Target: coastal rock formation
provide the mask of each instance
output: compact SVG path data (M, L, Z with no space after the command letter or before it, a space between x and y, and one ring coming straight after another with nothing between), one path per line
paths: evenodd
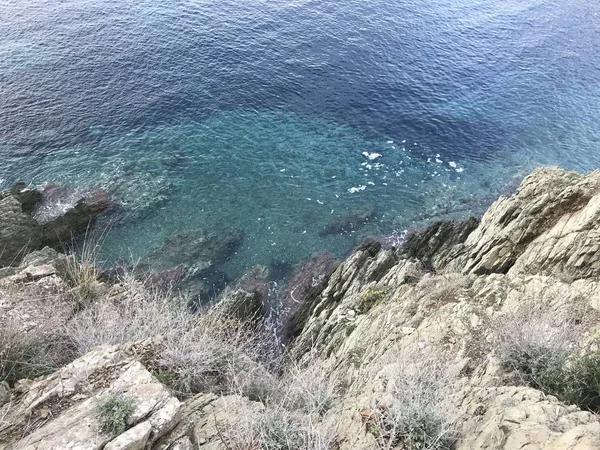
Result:
M514 195L497 200L479 222L473 218L462 223L440 222L409 237L401 247L383 248L376 240L366 241L341 263L326 254L301 263L282 295L295 301L285 329L286 363L271 372L254 360L248 372L235 368L231 390L206 388L178 401L160 382L169 380L151 375L155 342L101 346L54 373L38 379L18 381L10 391L10 398L0 409L0 449L53 448L141 448L167 450L224 450L244 448L274 448L307 450L420 448L468 450L557 449L600 449L600 427L597 383L589 382L600 369L600 350L597 338L600 328L599 234L600 172L583 175L546 167L527 177ZM267 278L266 268L255 267L235 286L223 293L226 315L219 317L219 326L233 318L264 313ZM102 432L95 404L115 392L135 398L136 409L125 430L109 435ZM56 277L17 281L22 270L6 278L27 287ZM224 365L211 363L210 377L224 378ZM28 256L29 263L52 264L53 256ZM541 347L543 358L534 357Z
M0 267L18 265L23 257L33 250L40 249L45 246L60 248L71 243L74 237L85 232L93 226L96 218L110 206L110 200L103 191L79 193L52 185L47 186L42 191L25 186L24 183L18 183L10 191L0 191L0 221L2 225L0 232Z

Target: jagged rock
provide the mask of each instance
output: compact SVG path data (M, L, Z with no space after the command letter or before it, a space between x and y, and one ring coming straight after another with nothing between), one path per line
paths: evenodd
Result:
M422 232L409 235L406 240L399 249L399 254L408 259L413 258L422 261L426 264L438 269L444 266L452 255L452 253L457 251L455 247L463 244L473 230L475 230L479 224L478 220L473 217L463 222L452 222L448 221L436 222Z
M246 398L236 395L221 397L211 394L200 394L187 402L182 413L183 419L175 429L167 436L157 443L155 450L170 450L177 449L186 450L190 448L197 450L227 450L232 448L228 439L229 434L243 423L247 423L254 419L265 409L263 404L250 401ZM192 442L196 444L189 447ZM248 417L249 414L256 417Z
M291 326L293 319L303 307L309 297L323 289L323 284L332 272L339 266L340 262L332 254L325 252L304 260L300 262L294 270L294 274L286 284L282 291L280 298L281 298L279 326L279 334L282 342L287 343L291 338L293 334L293 326Z
M460 434L465 437L456 445L456 450L469 450L473 449L490 450L499 448L508 449L524 448L539 450L560 450L569 449L590 450L600 448L600 421L589 412L583 412L572 406L565 406L552 397L547 396L531 388L510 386L475 389L463 402L462 409L473 414L465 422ZM478 416L478 420L472 420Z
M152 351L149 342L119 346L101 346L47 377L31 382L22 382L15 389L14 400L7 411L0 411L6 417L0 424L0 449L18 450L23 449L58 450L67 448L90 449L145 449L173 428L180 419L181 403L134 358ZM134 409L128 421L129 429L117 437L101 429L101 419L98 415L97 406L105 397L115 394L130 399Z
M266 267L258 265L252 268L242 276L235 286L225 291L222 295L221 303L224 313L241 321L260 321L268 314L269 306L267 303L269 270Z
M60 253L53 249L46 246L40 250L34 251L25 256L22 261L20 267L35 267L45 265L49 265L53 267L59 275L64 278L68 269L68 257L64 254Z
M502 197L493 204L484 215L478 228L470 234L464 245L461 256L452 265L464 271L478 274L499 273L506 273L526 251L532 242L558 225L557 229L549 236L557 246L552 259L555 263L561 252L562 245L569 243L564 234L571 225L570 218L585 207L598 192L600 184L600 171L593 172L585 176L553 167L547 167L536 170L524 180L514 195L509 198ZM579 227L594 226L595 218L579 214L572 223L574 236ZM588 236L579 235L586 242L581 244L576 261L585 261L584 254L594 249L594 243L587 240ZM591 205L588 213L594 214L595 206ZM540 249L541 245L532 247L530 251ZM593 240L594 232L588 237ZM533 259L530 254L527 259ZM551 269L548 264L545 269Z
M357 231L364 227L366 224L375 220L375 209L372 207L368 207L358 211L351 212L345 215L340 215L330 220L326 226L319 233L320 236L325 236Z
M98 190L82 193L73 192L51 185L46 187L42 193L42 200L34 212L34 216L42 227L43 239L43 244L55 248L60 248L70 243L76 235L87 232L94 224L98 216L110 207L111 203L110 199L104 191Z
M22 211L21 203L12 195L8 195L0 200L0 223L2 226L0 230L0 266L5 266L18 265L23 257L32 250L40 248L42 244L42 230L39 224L29 215Z
M12 187L10 191L11 195L13 196L21 203L22 211L26 213L31 214L42 199L42 193L38 189L29 187L23 182L19 182Z
M0 233L0 266L18 265L23 257L33 250L37 250L46 245L57 248L69 243L77 234L85 232L92 226L96 217L108 207L110 202L107 196L101 191L95 191L83 194L73 192L54 186L49 186L42 192L19 183L11 191L0 191L0 222L2 226Z

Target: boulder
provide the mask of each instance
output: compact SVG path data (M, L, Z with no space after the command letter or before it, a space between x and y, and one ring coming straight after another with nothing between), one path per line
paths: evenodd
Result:
M30 187L23 182L19 182L12 187L10 191L11 195L13 196L21 203L22 211L29 214L33 213L33 212L42 199L42 193L38 189Z

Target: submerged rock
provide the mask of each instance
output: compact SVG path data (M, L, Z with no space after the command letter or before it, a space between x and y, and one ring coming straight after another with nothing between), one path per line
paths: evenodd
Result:
M375 210L372 206L361 210L351 212L348 214L339 216L332 219L319 233L320 236L325 236L345 233L359 230L364 227L368 223L376 220L375 214Z
M178 266L189 267L196 267L200 270L225 262L236 253L243 241L244 235L243 230L225 227L218 231L209 232L199 229L189 230L176 233L166 238L160 248L152 252L146 259L149 266L154 272L174 268Z
M189 230L173 234L165 239L161 247L153 251L137 265L136 270L141 277L158 286L177 290L195 304L206 303L210 298L214 298L229 280L223 273L218 270L218 266L231 258L242 244L244 237L243 230L226 227L218 231L206 232L200 229Z

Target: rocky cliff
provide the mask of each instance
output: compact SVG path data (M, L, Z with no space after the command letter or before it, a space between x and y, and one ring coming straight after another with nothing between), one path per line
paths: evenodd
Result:
M264 358L266 346L257 353L245 333L263 334L258 318L242 324L226 312L219 316L218 330L234 325L216 339L227 343L234 333L237 337L224 364L216 364L219 352L210 353L211 363L196 388L183 390L177 380L199 361L190 357L174 371L164 347L180 345L189 357L197 346L214 345L205 322L202 340L190 341L188 331L170 341L156 320L156 337L129 343L111 340L46 376L10 382L0 396L0 449L334 449L600 449L600 357L597 339L600 321L600 171L584 175L553 168L541 168L526 178L513 196L499 198L480 220L471 219L461 223L438 223L408 237L402 247L383 250L374 240L359 247L341 264L327 264L327 273L297 290L292 284L284 289L295 303L278 333L289 343L282 357ZM29 296L25 303L18 293L29 288L51 301L60 302L61 281L49 260L45 272L26 262L1 283L0 326L16 315L22 329L43 328L40 302ZM59 325L67 327L98 299L68 307ZM123 284L112 286L111 308L121 311ZM224 295L235 297L238 312L243 283ZM105 405L110 405L116 427L107 422ZM290 283L310 278L297 273ZM116 327L125 324L112 315ZM93 315L97 323L104 308Z

